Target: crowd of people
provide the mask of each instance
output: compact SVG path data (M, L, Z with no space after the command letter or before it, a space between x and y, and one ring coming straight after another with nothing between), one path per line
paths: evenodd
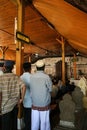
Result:
M22 103L23 105L23 112L24 116L25 130L51 130L50 119L50 105L51 101L52 85L52 81L49 75L45 74L44 71L45 65L43 61L41 60L37 61L36 64L37 71L33 74L31 74L31 63L27 62L23 64L23 69L24 71L22 75L20 76L18 76L12 72L14 64L12 63L14 62L7 60L9 61L5 61L3 67L3 74L0 75L0 124L1 130L17 130L17 118L19 105Z
M76 87L74 84L70 84L70 81L68 80L67 79L65 87L63 83L64 82L56 77L53 78L46 74L44 70L45 68L45 62L44 64L43 60L38 60L35 65L37 70L36 72L32 74L31 71L31 63L29 62L25 62L23 65L23 74L19 76L18 76L15 74L13 72L14 63L12 61L8 60L4 62L3 66L0 70L1 71L0 74L0 129L3 130L17 130L17 120L18 112L20 104L24 105L23 106L23 113L25 128L23 129L28 130L51 130L50 115L51 108L50 105L52 102L52 100L55 100L61 98L64 94L68 92L71 93L74 89Z

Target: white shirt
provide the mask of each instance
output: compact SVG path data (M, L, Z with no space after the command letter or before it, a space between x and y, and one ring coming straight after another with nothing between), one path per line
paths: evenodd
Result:
M29 87L30 83L30 75L32 75L28 72L24 72L21 76L21 78L24 82L26 86L26 91L23 102L23 106L26 108L31 108L32 104L31 96L30 91L30 85Z

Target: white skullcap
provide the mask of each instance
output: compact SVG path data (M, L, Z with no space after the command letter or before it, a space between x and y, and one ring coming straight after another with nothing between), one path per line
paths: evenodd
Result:
M38 60L36 63L36 67L42 67L46 64L42 61L44 60Z

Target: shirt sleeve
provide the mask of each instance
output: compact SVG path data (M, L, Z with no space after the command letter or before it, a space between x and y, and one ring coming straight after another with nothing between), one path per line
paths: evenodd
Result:
M52 81L50 77L48 76L46 81L46 85L49 90L49 92L52 92Z
M22 88L25 84L23 80L20 78L19 79L20 89L22 89Z

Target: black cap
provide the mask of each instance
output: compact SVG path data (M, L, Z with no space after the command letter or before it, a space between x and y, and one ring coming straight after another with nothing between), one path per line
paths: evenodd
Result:
M4 66L12 67L14 64L14 62L10 60L7 60L4 62Z

